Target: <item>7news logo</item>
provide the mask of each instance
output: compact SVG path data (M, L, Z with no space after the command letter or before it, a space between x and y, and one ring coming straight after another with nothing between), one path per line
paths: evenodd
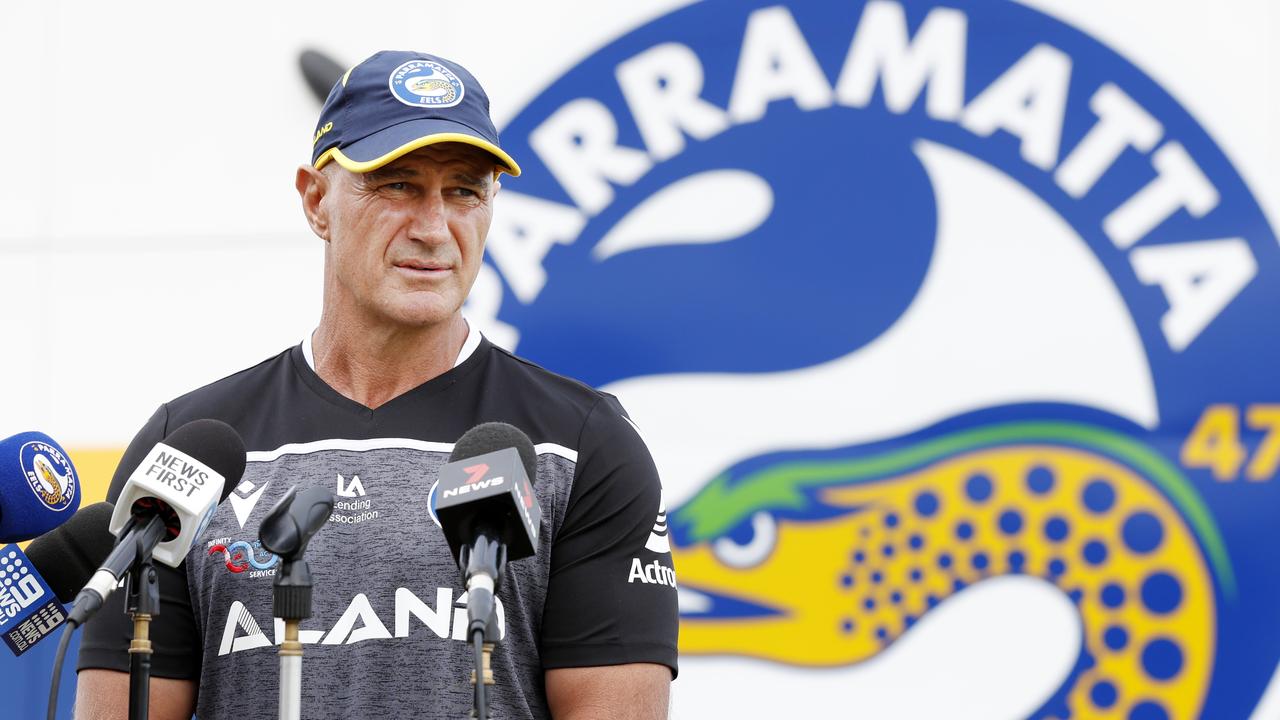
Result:
M505 483L505 477L485 478L490 469L490 465L483 463L462 468L468 475L465 483L455 488L450 488L443 490L442 497L447 498L464 495L470 492L500 486Z

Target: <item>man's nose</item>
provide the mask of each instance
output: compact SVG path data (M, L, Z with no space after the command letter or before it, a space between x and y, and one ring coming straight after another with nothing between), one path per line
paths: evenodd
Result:
M450 239L447 220L446 205L440 195L433 193L428 193L414 208L412 220L408 229L410 239L434 245L446 242Z

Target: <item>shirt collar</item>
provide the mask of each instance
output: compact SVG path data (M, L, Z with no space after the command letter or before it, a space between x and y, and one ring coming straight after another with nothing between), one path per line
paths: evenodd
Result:
M482 336L474 324L467 322L468 334L466 339L453 366L457 367L467 360L474 352L479 345ZM301 347L305 360L314 373L316 369L312 343L314 331L304 337Z

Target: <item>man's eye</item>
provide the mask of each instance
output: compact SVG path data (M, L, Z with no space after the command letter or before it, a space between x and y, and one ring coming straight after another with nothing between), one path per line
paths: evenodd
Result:
M408 183L404 182L392 182L382 185L383 189L395 191L402 191L408 189Z

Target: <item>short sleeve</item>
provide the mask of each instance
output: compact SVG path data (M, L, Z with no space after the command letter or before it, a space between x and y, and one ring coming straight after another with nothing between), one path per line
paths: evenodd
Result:
M675 575L669 548L661 485L654 462L638 432L615 398L606 395L589 413L581 434L578 459L565 517L552 545L549 584L541 631L541 652L544 668L577 667L645 662L662 664L677 672L678 612Z
M157 563L160 597L160 614L151 622L150 637L153 645L152 676L165 678L199 680L201 665L201 641L193 613L185 571ZM110 595L99 610L84 626L77 669L105 669L129 672L130 665L128 650L133 630L131 618L125 612L126 594L122 586ZM167 407L161 406L134 438L126 450L113 476L107 499L113 502L118 498L128 477L152 448L167 435Z

